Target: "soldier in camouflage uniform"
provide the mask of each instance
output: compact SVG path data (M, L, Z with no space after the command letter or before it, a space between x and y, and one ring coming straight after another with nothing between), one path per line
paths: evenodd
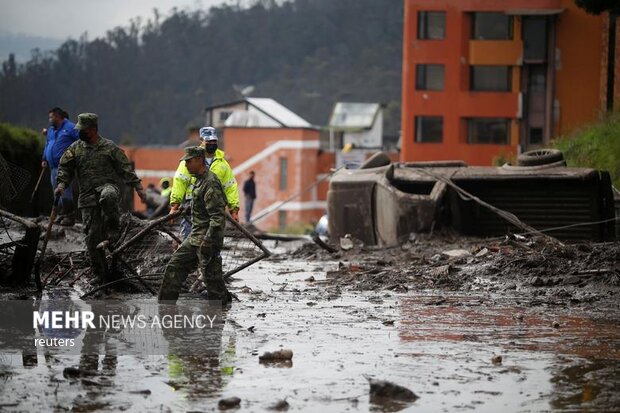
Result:
M120 214L119 206L120 196L119 181L123 181L134 188L144 203L146 196L140 180L135 173L130 162L123 151L111 141L98 135L98 118L96 114L85 113L78 115L78 123L74 126L79 132L79 140L73 143L65 152L60 161L55 196L61 196L76 174L79 187L78 207L81 211L86 239L86 243L94 275L100 283L108 280L104 252L96 248L98 244L107 239L111 234L118 233Z
M186 155L180 160L185 161L189 172L197 178L196 184L192 196L191 233L173 254L166 268L163 280L158 297L159 301L177 301L182 285L189 273L199 267L206 286L209 299L221 300L224 305L230 303L232 297L226 287L223 277L220 252L223 246L225 219L226 198L220 182L216 175L205 166L205 151L200 147L191 147L185 149Z

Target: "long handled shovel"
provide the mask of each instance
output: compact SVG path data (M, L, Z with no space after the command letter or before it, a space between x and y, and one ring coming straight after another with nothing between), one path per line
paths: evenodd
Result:
M41 292L43 288L41 281L40 274L41 267L45 255L46 249L51 233L52 227L57 215L60 196L55 196L54 201L46 231L38 261L35 265L35 283L39 292Z
M38 180L34 189L31 195L30 202L31 203L32 203L35 195L38 190L39 187L43 176L47 167L43 167L41 170Z

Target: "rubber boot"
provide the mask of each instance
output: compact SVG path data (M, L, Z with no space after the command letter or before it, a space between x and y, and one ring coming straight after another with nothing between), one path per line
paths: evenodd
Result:
M110 242L111 245L115 245L120 237L120 214L112 214L106 215L104 212L105 227L107 234L107 238Z
M62 211L63 215L59 225L68 226L73 226L75 223L75 214L73 205L73 201L68 199L63 199L62 206L63 204Z

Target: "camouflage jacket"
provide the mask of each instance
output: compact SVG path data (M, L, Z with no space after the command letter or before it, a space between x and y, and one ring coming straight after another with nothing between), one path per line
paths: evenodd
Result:
M199 246L203 240L211 241L215 247L221 248L223 244L224 231L225 225L225 214L226 198L220 182L216 175L208 169L203 175L197 176L197 180L192 195L192 227L189 239L190 245Z
M79 208L97 206L98 195L104 185L111 184L118 188L119 180L135 188L141 187L141 183L123 150L110 140L101 137L96 144L92 145L80 140L73 143L65 152L60 161L57 180L58 186L67 187L76 174L79 187L79 197L78 204Z

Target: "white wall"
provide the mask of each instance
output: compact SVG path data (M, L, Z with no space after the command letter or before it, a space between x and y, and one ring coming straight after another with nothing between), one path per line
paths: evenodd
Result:
M345 145L349 143L353 144L357 148L381 148L382 146L383 112L381 108L378 113L371 129L361 132L344 132L343 142Z

